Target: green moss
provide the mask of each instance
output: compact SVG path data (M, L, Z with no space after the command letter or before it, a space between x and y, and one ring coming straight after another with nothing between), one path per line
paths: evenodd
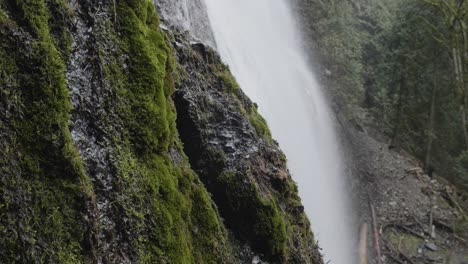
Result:
M118 153L120 161L117 174L119 190L119 198L117 202L123 209L124 213L121 217L125 218L129 228L139 235L138 239L132 242L132 246L140 252L140 260L144 263L159 263L166 259L173 263L217 263L225 256L225 235L222 229L208 194L202 185L196 182L197 176L187 167L174 167L171 160L164 156L156 155L151 159L143 160L136 157L129 148Z
M84 166L73 144L69 127L69 113L71 109L65 77L65 64L56 45L57 40L52 37L49 26L50 12L45 1L17 1L9 1L9 7L15 11L15 21L5 15L5 6L1 6L0 19L4 25L0 32L0 59L2 63L0 70L0 87L2 100L12 105L7 119L13 134L9 143L12 154L7 157L8 172L2 176L1 214L7 217L2 218L3 233L0 237L0 244L5 245L1 260L8 263L19 258L26 262L40 260L44 262L76 263L82 261L84 256L81 245L85 230L82 224L83 218L81 212L85 202L83 198L90 199L93 193L90 181L85 173ZM18 30L17 25L21 26L26 32Z
M250 108L249 117L250 122L256 130L257 134L265 139L269 142L273 141L271 133L265 119L258 113L256 106Z
M166 46L164 36L160 33L158 28L159 20L150 1L122 1L119 5L117 10L119 19L120 31L124 37L123 50L129 57L128 84L128 89L122 90L122 96L127 98L124 118L133 144L136 150L142 154L147 154L154 151L166 151L173 140L174 131L171 131L171 125L175 120L175 115L168 100L173 88L165 83L168 55L169 50Z
M176 191L176 181L171 167L167 165L170 161L166 161L156 155L152 161L143 162L134 157L130 149L119 152L120 162L117 174L120 197L117 202L124 210L122 216L128 224L127 228L131 228L139 236L132 242L132 246L140 252L140 259L146 259L158 263L165 258L178 263L193 263L189 249L190 236L182 240L186 227L181 215L189 215L189 206L186 198Z
M219 180L220 193L226 196L222 197L223 201L219 208L224 208L223 214L228 225L238 232L242 239L249 241L254 249L265 254L268 258L280 259L286 254L286 243L287 239L285 219L282 213L273 199L266 197L262 197L258 188L256 185L244 183L247 181L246 176L227 171L222 173Z
M257 106L256 104L247 103L243 102L242 97L245 97L242 92L237 82L230 72L226 65L211 65L215 70L216 74L222 79L226 92L234 96L238 101L239 111L247 117L259 136L263 138L269 142L273 142L271 133L265 119L258 113Z
M47 3L50 15L48 22L50 33L53 37L54 44L57 48L63 60L65 61L71 51L72 37L67 28L73 23L72 19L75 15L74 11L71 8L64 0L48 0Z
M18 54L20 58L15 60L20 64L18 68L20 71L18 84L21 89L22 100L25 106L25 118L16 124L22 129L21 137L27 152L44 168L58 164L62 167L63 171L70 171L80 178L84 189L90 192L90 182L85 174L83 164L74 146L68 126L70 115L71 106L65 78L65 65L50 33L48 25L49 18L49 11L44 1L25 2L17 0L15 8L21 15L21 23L26 24L35 40L32 44L31 50L24 50L25 54ZM14 47L7 45L4 47Z
M219 263L227 255L225 242L226 234L222 229L209 195L196 176L188 167L186 157L178 166L166 155L172 147L181 152L175 125L175 111L170 97L174 90L174 81L173 72L174 62L164 36L159 30L159 21L151 1L143 1L120 1L117 7L118 33L121 38L117 42L121 53L125 54L128 59L124 62L115 59L109 59L111 63L107 63L104 70L106 77L117 87L119 116L123 119L124 129L121 137L113 139L118 148L115 154L118 160L117 173L119 197L115 204L123 209L126 228L138 235L132 242L132 246L138 254L139 263Z
M407 255L412 255L416 252L417 252L419 247L424 241L412 235L404 233L399 233L393 230L391 230L385 233L385 234L391 247L395 249L399 249L404 253Z
M4 24L8 21L7 16L0 3L0 25L3 24Z
M217 73L218 76L223 80L224 86L227 92L236 96L237 98L240 94L240 88L237 82L230 72L226 67L222 67L222 70L218 70Z

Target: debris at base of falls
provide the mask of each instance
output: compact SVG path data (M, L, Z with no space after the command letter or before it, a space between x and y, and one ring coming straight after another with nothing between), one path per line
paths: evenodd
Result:
M367 200L371 199L376 211L382 257L382 263L454 263L458 264L468 262L468 222L466 217L468 209L468 195L461 192L447 181L435 174L431 177L423 172L419 161L405 152L387 148L385 143L379 141L366 134L356 130L352 132L353 142L351 147L357 168L355 173L361 177L358 181L360 185L355 193L360 193L361 207L361 223L371 223L371 217L370 210L367 205ZM372 243L368 243L369 263L377 263ZM369 242L373 236L369 231Z

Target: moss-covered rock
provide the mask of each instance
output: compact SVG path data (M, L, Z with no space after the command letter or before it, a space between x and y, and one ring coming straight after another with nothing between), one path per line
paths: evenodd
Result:
M68 90L64 74L65 64L60 53L55 44L56 40L50 30L51 19L48 3L41 1L26 2L20 1L8 1L2 8L2 18L0 24L0 54L1 124L2 146L0 206L1 216L0 227L0 261L7 263L18 261L27 262L34 261L72 263L83 261L85 257L81 250L81 244L85 235L85 207L93 198L93 192L90 180L85 173L84 166L73 143L69 126L71 104L68 97Z
M258 114L256 104L252 103L242 91L228 69L214 51L200 43L189 42L184 35L168 32L178 59L180 80L177 84L174 96L177 112L177 127L184 145L184 150L189 158L191 164L211 194L228 229L240 243L249 245L256 252L272 263L321 263L321 258L307 219L297 193L297 189L286 167L286 159L272 138L265 120Z
M159 22L152 1L119 1L116 6L84 1L79 3L52 0L18 1L8 1L0 6L0 40L1 140L0 229L0 262L5 263L21 262L88 263L99 261L114 263L210 263L229 262L230 249L226 242L227 236L208 193L189 166L180 146L175 128L175 111L170 97L173 91L171 56L163 35L158 28Z
M212 51L206 51L203 45L192 45L181 35L183 44L175 50L166 43L175 41L174 36L163 34L159 28L159 19L151 0L89 1L40 0L7 0L0 3L0 263L234 263L250 261L254 255L261 254L273 262L304 263L320 263L320 257L307 220L301 208L296 188L287 171L284 157L272 139L265 121L257 112L257 108L241 91L227 68Z

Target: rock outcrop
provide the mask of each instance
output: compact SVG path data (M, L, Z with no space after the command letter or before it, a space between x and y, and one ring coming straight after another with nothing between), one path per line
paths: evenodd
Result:
M182 35L173 31L161 32L153 3L148 0L95 1L36 0L32 1L8 0L0 3L0 263L239 263L266 260L272 263L321 263L321 258L292 180L286 168L286 159L272 139L263 119L213 51L198 43L191 43Z
M255 251L263 253L267 258L280 259L289 263L317 263L319 259L318 248L314 241L310 226L297 193L297 189L286 167L286 158L272 138L265 120L258 114L256 104L252 103L238 86L228 69L213 50L203 44L194 42L189 43L181 34L172 35L172 41L180 66L179 77L174 98L178 116L177 127L187 155L193 168L199 175L213 198L228 229L243 243L247 242Z

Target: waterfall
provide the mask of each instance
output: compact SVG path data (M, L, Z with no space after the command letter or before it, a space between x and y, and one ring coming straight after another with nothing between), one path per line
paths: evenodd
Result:
M333 117L319 86L306 60L306 56L301 47L301 39L290 9L285 0L205 0L208 15L218 50L242 88L250 98L258 103L260 112L267 120L273 135L288 158L288 165L295 181L298 183L299 191L317 239L325 254L325 262L330 259L332 264L347 264L355 262L352 226L352 212L350 198L347 192L342 153L334 127Z

